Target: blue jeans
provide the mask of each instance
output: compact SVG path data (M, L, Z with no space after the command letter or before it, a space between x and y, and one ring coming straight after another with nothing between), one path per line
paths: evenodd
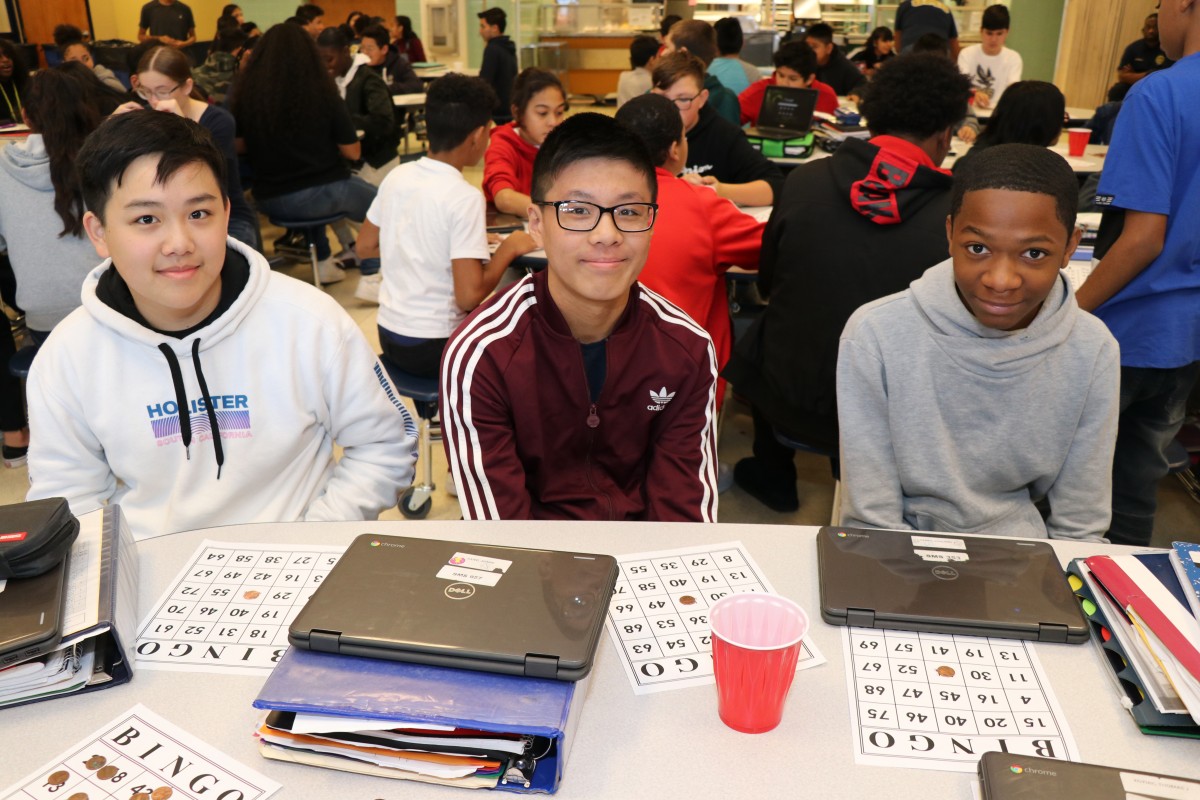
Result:
M357 176L353 176L345 180L306 188L284 195L258 200L258 207L270 217L297 220L327 217L342 213L352 220L362 222L376 194L376 188ZM331 249L326 231L323 226L314 233L318 259L323 260L331 257Z
M1187 399L1200 369L1199 362L1182 367L1169 369L1123 367L1121 373L1119 425L1113 467L1112 490L1113 515L1107 538L1117 544L1147 546L1151 538L1156 510L1158 482L1169 472L1165 449L1178 433L1184 419Z

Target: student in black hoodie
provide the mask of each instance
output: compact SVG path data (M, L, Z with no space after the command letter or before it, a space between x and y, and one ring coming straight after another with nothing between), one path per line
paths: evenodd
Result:
M493 115L493 121L497 126L512 121L510 99L514 81L518 71L515 45L505 33L507 15L503 9L493 7L478 13L480 35L486 44L482 59L479 76L489 83L495 91L499 101Z
M395 95L402 94L418 93L422 91L422 82L416 74L405 55L392 46L389 33L382 25L376 24L367 27L363 32L359 52L368 58L368 66L383 78L391 94Z
M836 456L839 438L835 384L839 337L848 318L861 305L901 290L948 254L945 227L952 183L949 171L940 168L958 124L965 114L972 85L949 60L929 55L903 55L883 65L865 89L860 108L871 126L871 140L848 139L831 157L800 166L790 173L764 233L758 288L771 303L736 347L723 375L754 406L754 456L740 461L734 469L735 483L775 511L795 511L799 506L793 450L776 442L774 430Z

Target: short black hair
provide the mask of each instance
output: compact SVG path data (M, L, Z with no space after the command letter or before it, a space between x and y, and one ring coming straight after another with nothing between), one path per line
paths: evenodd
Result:
M648 35L639 35L632 40L630 46L630 60L632 68L645 67L652 58L657 54L661 44L655 37Z
M904 54L884 63L865 87L859 108L866 120L872 135L901 134L924 139L956 126L966 117L968 100L972 94L972 83L950 60L933 54Z
M950 216L952 221L961 209L965 195L969 192L996 189L1047 195L1054 199L1057 219L1064 224L1069 237L1075 226L1079 185L1073 169L1062 156L1047 148L1028 144L1004 144L986 148L964 162L961 169L955 172L951 199Z
M487 25L497 27L501 34L505 33L507 18L507 13L502 9L497 7L493 7L477 13L477 17L485 21Z
M235 27L227 27L219 29L213 46L215 51L220 52L232 53L237 50L245 44L249 38L247 33L239 26Z
M647 148L656 166L662 166L668 159L671 145L677 143L685 137L682 118L674 103L662 95L650 93L634 97L625 103L615 114L616 120L639 137Z
M682 21L682 16L675 14L670 14L663 18L660 24L660 36L665 39L671 27L677 22Z
M744 43L744 38L741 25L735 18L727 17L719 20L713 24L716 35L717 47L721 56L736 56L742 50Z
M349 47L349 40L340 27L327 27L319 34L316 40L317 47L328 48L339 50L345 49Z
M922 35L915 41L910 51L913 54L933 54L941 56L948 59L951 58L951 51L948 39L938 33L930 32Z
M107 204L115 187L119 187L126 171L133 162L144 156L158 156L156 183L164 183L186 166L199 163L209 168L214 176L223 200L227 200L225 158L208 131L195 122L175 114L162 113L146 109L110 117L88 136L78 153L76 167L86 207L104 223Z
M319 17L323 17L325 12L321 7L311 3L306 3L298 6L295 13L295 17L301 20L301 24L306 25Z
M638 136L610 116L590 112L575 115L567 119L547 136L534 161L531 197L536 201L547 201L546 193L559 175L572 164L589 159L600 159L625 162L644 175L652 202L657 200L657 182L653 160L648 149Z
M1009 30L1011 21L1009 9L1003 5L996 4L987 7L984 11L982 17L981 29L990 31Z
M53 40L57 48L61 51L70 45L84 43L84 35L81 29L74 25L64 23L55 27L53 31Z
M815 53L807 42L802 39L795 39L780 46L773 56L773 63L776 68L784 67L793 70L802 77L806 79L814 75L817 69L817 58Z
M462 144L473 131L488 124L499 101L493 88L483 79L454 73L450 73L433 81L428 87L425 105L425 121L430 153L438 153L450 151Z
M370 38L375 41L378 47L390 46L391 40L389 32L380 24L372 24L363 30L361 38L366 39Z
M804 34L805 38L812 38L827 44L833 44L834 40L834 29L829 24L819 22L809 27Z

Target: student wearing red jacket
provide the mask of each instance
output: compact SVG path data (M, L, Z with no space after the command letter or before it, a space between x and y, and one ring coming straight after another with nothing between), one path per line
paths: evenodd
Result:
M716 360L709 335L675 306L636 281L647 258L657 209L654 163L642 142L609 116L582 113L567 120L547 138L535 162L529 232L547 253L547 269L516 283L475 310L451 337L442 359L440 403L445 447L465 519L599 519L715 522L717 513L715 404Z
M485 158L483 185L486 201L494 204L499 211L525 217L529 206L534 160L547 135L562 122L568 108L564 89L556 76L548 70L531 67L522 71L514 81L511 111L514 121L494 128Z
M772 57L776 68L773 76L752 84L739 95L740 117L742 124L756 125L767 85L777 85L796 88L809 88L817 90L819 94L815 111L833 114L839 104L837 96L832 88L816 79L817 58L811 47L805 41L793 41L781 46Z
M706 329L713 341L719 366L724 367L732 347L732 334L724 276L730 266L757 271L764 225L706 187L694 185L677 177L687 163L687 141L680 115L672 102L660 95L648 94L633 98L616 113L616 119L640 137L655 160L660 212L646 265L638 279L643 285L671 300ZM722 404L725 383L720 379L717 389L717 408Z

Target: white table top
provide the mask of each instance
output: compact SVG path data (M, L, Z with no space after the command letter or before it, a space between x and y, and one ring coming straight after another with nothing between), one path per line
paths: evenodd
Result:
M393 104L398 107L408 107L423 106L426 101L426 93L411 93L407 94L392 95Z
M1071 107L1067 106L1065 110L1067 115L1073 123L1079 123L1090 121L1093 117L1095 112L1094 109L1082 107ZM993 108L981 108L975 107L974 109L977 116L980 120L989 120L994 110Z
M780 727L756 737L733 732L719 721L712 686L635 697L606 632L600 645L583 715L559 795L564 798L778 798L802 788L803 796L821 798L970 798L971 774L854 766L840 629L820 622L813 527L765 525L425 521L368 523L312 523L234 526L144 540L139 545L141 564L140 611L145 614L202 540L258 542L347 544L358 533L373 532L618 554L741 540L766 572L777 591L800 602L814 620L813 636L829 663L797 674ZM5 748L0 790L59 754L65 747L139 702L228 754L283 784L279 798L466 797L462 792L265 760L259 756L251 733L257 716L251 705L263 681L256 677L140 670L129 684L103 691L0 711L0 719L11 743L19 731L21 746ZM1107 664L1094 645L1035 645L1086 761L1200 778L1195 741L1142 735L1118 701ZM1055 542L1061 559L1128 548Z

